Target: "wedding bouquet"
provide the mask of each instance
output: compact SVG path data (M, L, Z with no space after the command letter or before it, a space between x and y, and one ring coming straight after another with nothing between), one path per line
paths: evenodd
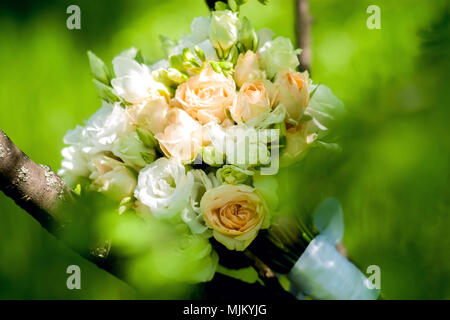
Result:
M191 24L191 34L182 36L178 42L161 37L166 59L151 63L134 47L112 59L113 71L93 53L88 53L95 85L102 99L102 106L85 124L69 131L64 138L63 160L60 173L70 187L98 191L116 202L118 214L130 210L150 224L163 221L182 234L180 247L195 250L189 262L191 272L187 281L198 282L211 280L218 267L220 249L234 252L245 251L258 236L263 244L256 251L268 265L276 265L277 255L264 254L271 247L282 247L268 231L263 236L261 230L271 228L272 218L279 208L275 177L280 167L286 167L302 159L311 147L327 145L323 141L336 114L342 111L343 105L326 86L314 83L306 72L298 72L300 49L295 50L289 39L275 36L269 29L254 30L248 18L240 16L239 7L244 1L230 1L228 5L220 1L208 17L196 17ZM301 266L295 261L279 272L288 273L292 282L300 291L317 298L343 298L339 295L319 293L327 290L320 286L340 286L344 275L338 270L324 270L323 261L315 253L323 254L352 275L350 292L359 285L359 270L349 269L352 264L333 250L332 239L315 235L295 238L293 246L301 248L294 260L303 261ZM355 293L344 298L368 298L370 295Z

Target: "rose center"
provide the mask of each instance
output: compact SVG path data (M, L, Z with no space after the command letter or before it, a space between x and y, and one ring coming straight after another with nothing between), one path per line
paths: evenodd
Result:
M256 222L256 208L252 204L244 202L238 203L229 203L219 209L218 216L221 225L230 230L240 231L243 232L252 227Z

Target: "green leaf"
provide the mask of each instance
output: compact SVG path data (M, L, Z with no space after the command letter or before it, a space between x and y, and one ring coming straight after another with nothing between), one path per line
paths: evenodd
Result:
M90 51L87 52L91 69L92 73L97 80L105 84L105 85L109 85L112 78L112 74L111 72L104 62L93 53Z
M125 167L137 180L138 178L138 173L135 169L128 165L125 165Z
M238 11L239 7L236 2L235 0L228 0L228 4L232 11L234 12Z
M153 153L147 152L141 152L140 154L143 160L147 163L151 163L155 160L156 156L154 152Z
M145 60L140 49L139 49L136 54L135 59L138 63L143 64L145 63Z
M230 269L223 266L219 264L217 267L216 272L223 274L242 281L249 283L253 283L257 282L262 283L262 282L259 278L257 271L252 267L251 266L246 268L236 269Z
M222 61L218 63L220 67L224 70L231 70L233 67L233 63L231 62L226 61Z
M222 11L230 9L228 5L225 2L219 1L215 3L215 10L218 11Z
M81 193L82 189L81 184L78 184L74 187L73 192L73 193L77 195L77 196L81 196Z
M259 0L257 1L264 5L267 5L269 1L270 0Z
M156 147L158 144L158 142L152 133L149 131L148 130L137 127L136 129L136 133L137 133L139 138L146 147L152 148Z
M213 61L209 61L209 62L211 66L215 72L220 73L222 72L222 70L218 63Z
M194 47L195 52L201 61L206 61L206 57L203 51L203 50L199 49L201 48L197 46Z
M174 55L170 56L169 61L171 67L175 69L177 69L182 72L185 71L185 67L183 65L183 58L181 54L177 55Z
M233 65L233 66L237 64L238 59L240 52L240 50L238 48L239 45L243 46L239 43L236 44L238 45L233 46L231 50L230 51L230 61Z
M120 101L120 99L113 93L113 89L110 86L103 83L96 79L93 79L94 84L101 98L106 101L110 103L114 103Z
M182 54L183 60L186 61L192 62L193 61L197 62L196 61L195 55L193 53L190 49L191 48L184 48Z

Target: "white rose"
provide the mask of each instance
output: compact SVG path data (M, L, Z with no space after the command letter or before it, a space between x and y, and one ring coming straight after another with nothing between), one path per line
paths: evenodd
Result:
M76 185L80 178L88 177L90 172L88 165L88 161L85 155L78 147L74 146L68 146L70 147L63 148L61 152L63 159L61 164L61 168L58 172L59 175L63 177L63 179L68 186L72 188Z
M224 11L213 11L211 21L209 28L209 38L214 46L217 50L219 52L219 56L226 56L231 47L236 43L238 39L239 23L239 18L237 17L237 13L233 13L232 11L226 10Z
M178 161L174 159L168 159L163 157L158 159L141 170L139 174L137 187L134 194L137 199L150 208L151 213L157 218L170 218L181 212L185 208L188 203L194 181L192 173L186 171L183 165Z
M298 51L294 50L293 46L291 42L288 38L282 37L278 37L271 41L267 41L258 51L258 53L261 57L262 66L266 71L269 78L273 78L280 68L284 68L295 69L299 65L298 56L297 58Z
M199 169L189 171L194 175L194 183L191 192L189 203L187 207L183 210L181 216L183 220L189 227L192 233L201 235L208 238L208 237L212 236L212 232L206 225L201 212L200 206L200 202L202 198L204 193L214 187L213 183L210 178L206 175L204 171Z
M258 49L259 49L267 42L272 40L273 39L274 33L271 29L265 28L259 30L255 33L257 33L258 41Z
M87 122L81 133L81 137L79 144L83 152L93 154L104 151L111 151L114 141L120 137L132 131L133 127L129 118L125 110L117 103L113 105L104 102L102 108L97 111Z
M111 151L114 143L118 138L125 135L134 129L124 109L117 104L112 105L104 102L103 106L86 122L86 126L78 126L74 129L67 132L63 140L68 146L62 150L63 159L61 169L59 172L63 177L69 186L74 186L80 178L88 176L91 171L88 164L92 159L93 156L106 151Z
M110 81L116 95L122 97L126 102L138 104L151 97L156 97L160 96L158 90L167 91L167 88L162 83L155 81L151 74L150 70L145 64L140 64L133 59L122 56L119 56L113 59L113 66L116 77Z
M121 201L123 198L131 196L136 186L136 179L134 174L121 162L103 155L94 158L90 164L93 169L89 178L93 180L92 185L98 191L117 201Z
M114 155L118 157L126 164L132 167L137 168L143 167L149 162L153 161L155 158L155 152L153 149L146 147L143 143L139 138L136 132L133 132L123 137L122 137L115 141L112 151Z

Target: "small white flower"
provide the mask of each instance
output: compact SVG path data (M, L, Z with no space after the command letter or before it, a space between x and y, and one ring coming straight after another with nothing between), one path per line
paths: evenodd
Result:
M290 39L283 37L278 37L273 40L265 42L263 46L258 50L258 52L262 59L262 64L266 71L269 78L272 78L278 71L278 70L283 68L294 69L299 65L298 56L297 58L298 51L294 49Z
M191 34L189 35L184 34L181 38L177 43L177 45L169 49L168 56L177 55L182 54L184 48L188 48L194 53L194 47L197 46L203 51L207 60L217 61L218 59L215 49L208 37L209 28L211 20L212 19L200 16L194 19L191 25ZM201 63L201 62L198 58L198 62Z
M187 172L182 164L174 159L168 159L163 157L158 159L141 170L139 174L137 187L134 194L136 198L149 207L152 214L157 218L170 218L181 212L185 208L188 203L191 192L194 182L194 178L191 172Z
M117 103L113 105L104 102L102 108L97 111L86 123L86 125L81 132L81 136L78 144L81 148L83 152L93 154L104 151L111 151L115 140L133 130L130 120L125 110ZM70 140L65 139L65 142L71 144ZM66 136L70 137L71 133L69 132Z
M168 60L166 59L162 59L149 66L149 70L152 71L154 71L162 69L168 69L170 66L170 64Z
M88 163L96 156L107 151L112 151L113 145L116 140L132 131L133 127L127 114L123 108L118 104L112 105L104 102L102 107L87 121L85 126L78 126L74 129L67 132L63 140L68 146L62 150L62 154L63 158L61 170L59 172L69 186L74 186L79 178L86 177L91 173Z
M162 83L155 81L151 74L150 70L146 65L140 64L133 59L122 56L118 56L112 61L116 78L111 80L111 84L114 90L115 94L130 103L140 103L151 97L158 97L159 95L158 90L166 91L167 89Z
M203 42L203 41L208 39L208 32L211 21L211 19L206 17L200 16L195 18L194 18L191 24L191 35L190 35L186 37L190 42L194 43L198 43Z

